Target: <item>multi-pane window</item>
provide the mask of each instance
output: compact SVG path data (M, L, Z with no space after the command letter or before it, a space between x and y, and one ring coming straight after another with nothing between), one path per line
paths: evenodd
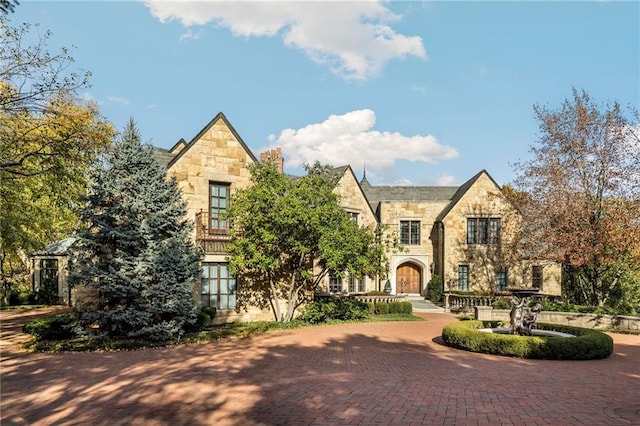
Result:
M342 278L339 276L332 274L330 274L329 279L329 292L332 293L341 293L343 290Z
M501 224L499 218L467 218L467 244L498 244L500 241Z
M230 274L228 264L226 263L211 262L202 264L202 277L201 300L202 306L211 306L220 309L235 309L236 305L237 282L235 277Z
M356 223L358 223L358 213L354 212L347 212L350 220Z
M223 215L226 211L229 205L229 197L230 193L228 184L218 183L211 182L210 185L210 230L215 233L226 232L228 228L227 220L223 219Z
M507 269L498 269L496 272L496 291L506 291L507 289Z
M467 265L458 265L458 291L468 291L469 289L469 266Z
M420 221L400 221L400 240L401 244L406 245L420 245Z
M58 291L58 259L41 259L40 262L40 291L47 294L56 295Z
M532 287L539 288L537 289L542 289L543 283L543 266L539 265L535 265L533 266L532 267Z
M349 276L348 283L348 289L349 293L353 293L357 292L361 293L365 292L365 282L364 277L362 277L358 278L353 276Z

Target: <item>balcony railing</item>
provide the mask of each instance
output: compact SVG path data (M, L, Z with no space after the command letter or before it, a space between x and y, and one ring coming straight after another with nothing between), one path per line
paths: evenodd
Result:
M196 243L200 245L206 254L226 254L226 248L230 240L230 237L226 229L213 229L212 230L208 212L200 212L196 214L195 222L196 232Z

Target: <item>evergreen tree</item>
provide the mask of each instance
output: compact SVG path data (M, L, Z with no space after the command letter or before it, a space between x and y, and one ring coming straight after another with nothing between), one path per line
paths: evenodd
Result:
M179 337L184 329L195 320L196 308L193 292L199 273L200 253L190 239L191 223L185 220L186 208L175 178L167 179L165 169L156 162L151 146L142 145L134 121L130 120L105 165L97 170L93 177L93 184L81 217L87 227L78 232L78 242L74 246L70 282L77 288L87 289L90 296L78 301L78 324L84 328L99 326L100 333L110 337L140 337L163 340Z

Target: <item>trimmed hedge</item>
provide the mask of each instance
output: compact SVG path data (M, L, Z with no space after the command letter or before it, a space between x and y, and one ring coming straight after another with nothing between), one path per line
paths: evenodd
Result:
M551 324L536 324L539 329L550 330L572 334L577 337L570 338L510 335L482 332L477 329L485 327L479 319L448 324L443 330L442 337L446 344L453 347L470 351L506 356L534 359L565 360L585 360L607 358L613 351L613 338L597 330Z
M326 322L333 320L360 320L366 318L369 313L370 306L366 303L352 298L334 298L329 300L315 301L308 304L303 310L298 319L304 322L315 324Z

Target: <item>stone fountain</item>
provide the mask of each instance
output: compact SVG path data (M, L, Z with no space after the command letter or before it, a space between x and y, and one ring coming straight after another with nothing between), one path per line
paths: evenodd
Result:
M528 307L530 298L538 293L540 289L533 287L526 288L510 288L506 289L512 294L511 302L510 321L510 326L511 334L515 334L527 336L531 336L533 327L534 329L538 313L543 309L539 302L532 307Z
M548 330L544 330L536 329L535 322L539 313L542 309L541 303L537 303L531 307L528 306L531 298L535 296L539 293L539 289L534 287L519 288L509 288L506 290L511 293L512 297L510 301L511 305L510 318L510 328L482 328L478 331L493 333L526 336L566 337L576 337L571 334Z

